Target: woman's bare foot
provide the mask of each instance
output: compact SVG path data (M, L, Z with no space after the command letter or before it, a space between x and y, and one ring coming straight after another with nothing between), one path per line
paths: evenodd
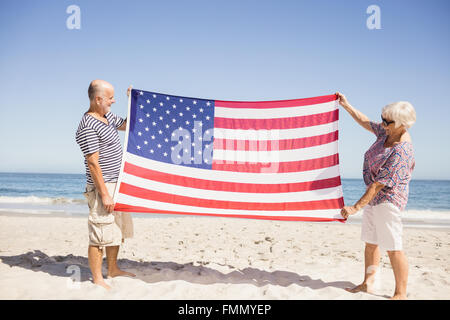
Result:
M107 277L110 278L112 278L120 276L132 277L136 277L136 275L132 273L128 272L122 270L117 268L117 269L114 270L110 272L109 271Z
M373 293L372 286L367 284L368 283L363 283L359 285L352 288L345 288L345 290L351 293L364 292L369 293Z

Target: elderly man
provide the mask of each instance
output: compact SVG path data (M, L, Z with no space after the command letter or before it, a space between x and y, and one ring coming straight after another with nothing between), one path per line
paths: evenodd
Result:
M103 279L102 270L103 247L105 247L108 267L108 277L125 276L135 276L134 274L120 270L117 264L117 258L120 245L124 238L132 237L133 229L130 213L113 212L114 205L113 196L121 166L122 148L117 130L126 130L126 120L110 112L111 106L115 102L113 85L103 80L95 80L90 83L88 91L90 102L90 108L83 116L76 133L76 140L85 158L85 163L87 182L85 195L87 199L90 212L88 221L89 239L88 259L93 278L93 282L105 288L110 289ZM126 94L130 95L131 85Z

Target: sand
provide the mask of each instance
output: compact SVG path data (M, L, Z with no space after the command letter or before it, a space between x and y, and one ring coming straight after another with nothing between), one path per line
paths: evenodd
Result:
M386 252L382 252L381 265L375 293L349 293L343 289L362 282L364 269L363 258L364 244L360 240L360 226L352 224L291 222L222 218L185 217L143 218L134 216L135 236L122 245L119 254L119 265L122 269L135 273L137 278L119 277L105 280L113 288L109 291L93 284L87 258L87 218L81 217L19 216L1 215L0 220L0 299L232 299L386 299L393 294L395 285L392 269ZM404 245L409 265L408 299L450 299L449 257L450 231L445 229L404 228ZM107 273L105 260L103 274Z

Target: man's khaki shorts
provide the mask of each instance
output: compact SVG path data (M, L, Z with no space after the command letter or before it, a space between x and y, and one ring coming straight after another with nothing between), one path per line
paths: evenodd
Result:
M116 212L108 213L104 207L100 196L94 185L87 184L86 187L86 191L84 194L88 202L89 210L90 210L88 222L89 240L89 245L101 247L108 246L119 246L125 238L129 238L133 236L133 226L130 214L125 212ZM113 196L116 185L116 183L105 183L106 186L111 197Z

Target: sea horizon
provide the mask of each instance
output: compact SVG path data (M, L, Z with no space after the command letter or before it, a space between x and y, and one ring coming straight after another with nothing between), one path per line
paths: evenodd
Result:
M27 172L17 171L0 171L0 174L28 174L57 175L78 175L85 176L85 173L74 173L68 172L70 173L64 172L41 172L31 171ZM450 178L445 178L441 179L435 178L414 178L413 176L412 180L429 181L449 181L450 183ZM349 177L341 177L342 180L363 180L363 178Z

